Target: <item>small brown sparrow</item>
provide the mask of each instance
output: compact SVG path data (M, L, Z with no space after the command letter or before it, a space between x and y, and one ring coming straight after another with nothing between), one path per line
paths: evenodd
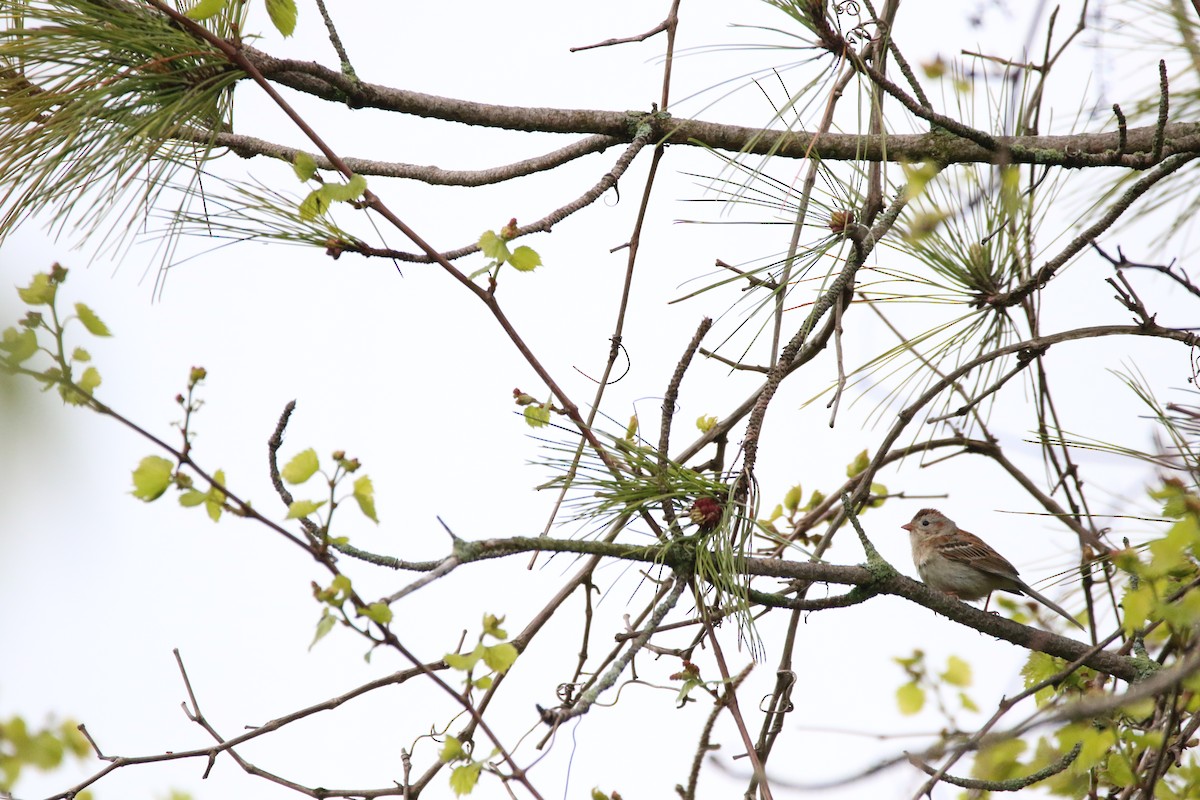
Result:
M978 537L960 529L936 509L924 509L917 512L911 522L901 527L909 532L914 563L924 583L931 588L965 601L977 600L997 590L1030 596L1083 629L1083 625L1065 610L1033 589L1020 578L1017 570L1011 563Z

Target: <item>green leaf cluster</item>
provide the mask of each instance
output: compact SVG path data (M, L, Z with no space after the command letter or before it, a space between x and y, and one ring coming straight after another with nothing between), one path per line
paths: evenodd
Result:
M1152 622L1161 621L1165 623L1148 635L1155 637L1164 637L1191 630L1200 620L1200 594L1193 586L1200 573L1200 496L1176 477L1165 478L1162 487L1150 492L1151 497L1163 503L1163 516L1174 520L1166 534L1135 550L1129 549L1116 553L1112 559L1116 566L1130 575L1132 579L1122 599L1122 622L1128 635L1148 627Z
M544 402L539 402L532 396L518 389L513 390L514 403L523 407L523 416L528 426L534 428L544 427L549 424L552 412L563 413L553 405L553 396Z
M293 169L298 178L302 181L316 180L319 185L308 194L299 204L298 210L301 221L311 221L326 214L332 204L339 202L354 202L362 199L367 189L367 180L361 175L354 173L346 183L325 181L320 175L315 161L308 153L297 152L293 159Z
M160 456L152 455L143 458L132 473L133 496L145 502L153 502L163 495L172 484L180 491L179 502L185 508L204 507L207 514L214 523L218 521L225 510L238 511L230 506L225 488L226 478L223 469L217 469L210 478L204 477L207 488L202 491L195 487L195 479L181 467L177 468L175 462ZM185 409L185 421L179 425L189 449L192 437L189 427L192 416L202 407L202 401L195 398L195 391L207 376L207 371L202 367L192 367L189 372L186 397L182 394L176 396L176 401Z
M25 374L41 382L45 388L56 387L64 402L70 405L85 405L92 401L93 392L101 385L101 374L91 363L92 357L87 349L77 346L68 349L65 339L67 326L76 321L93 337L110 337L112 332L92 309L82 302L74 303L75 314L61 317L57 305L59 286L65 282L69 271L56 263L49 272L35 274L27 287L17 287L18 296L30 309L18 325L4 329L0 336L0 372ZM26 364L40 352L49 359L50 365L36 369Z
M343 574L338 574L333 579L330 585L326 587L321 587L314 583L313 588L314 598L326 605L317 624L314 637L309 646L309 651L331 631L338 619L333 611L340 611L345 603L352 596L353 592L351 579Z
M294 32L298 16L298 10L294 0L265 0L266 9L273 26L285 37L290 37ZM222 13L240 9L245 3L234 0L199 0L186 12L186 16L197 21L206 21Z
M69 720L43 729L32 729L22 717L14 716L6 720L0 720L0 793L11 793L23 769L30 768L45 771L59 768L67 754L81 760L89 755L90 746L75 722ZM89 793L81 793L80 798Z
M298 16L298 11L295 0L265 0L266 8L272 23L283 36L290 37L294 31Z
M1055 677L1054 684L1039 689L1034 695L1036 703L1041 706L1058 697L1082 695L1094 687L1098 674L1092 669L1087 667L1080 667L1074 670L1068 675L1062 675L1068 662L1061 658L1034 651L1030 655L1021 671L1026 689Z
M452 768L449 780L450 785L456 796L461 796L472 793L478 782L484 762L472 760L471 756L460 740L448 734L439 756L441 762L449 764L457 764Z
M679 693L676 695L677 706L681 708L692 699L689 694L696 688L706 688L714 692L722 683L722 681L705 681L702 677L698 666L692 662L685 660L683 664L683 669L671 675L670 680L682 681Z
M289 506L286 519L306 518L330 503L330 510L324 521L323 532L327 535L333 512L341 502L336 495L336 491L346 477L358 470L362 466L358 460L346 458L344 451L335 451L332 456L335 467L332 476L325 476L331 497L319 500L302 499L294 500ZM309 448L295 455L283 468L280 473L283 480L290 485L301 485L308 481L321 470L320 461L314 449ZM351 495L362 514L378 525L373 484L368 476L362 475L353 480Z
M807 546L813 544L820 536L807 529L802 529L802 521L806 514L819 506L826 498L825 494L814 489L806 503L803 498L803 490L801 484L796 484L787 490L781 503L776 504L772 511L768 516L757 521L758 526L778 541L783 542L792 542Z
M332 204L338 202L351 202L361 199L365 193L367 187L366 180L363 176L356 174L346 183L322 183L320 187L311 191L299 205L299 215L301 220L309 221L326 214Z
M185 507L204 506L208 515L213 522L218 522L226 503L226 495L218 486L225 486L225 475L223 470L217 470L213 477L214 481L206 492L190 489L184 491L179 500L181 505Z
M504 618L485 613L483 620L483 626L477 645L470 653L448 653L443 658L449 667L466 673L466 682L472 687L480 689L490 688L496 675L504 674L515 662L519 654L515 646L505 641L509 635L500 627ZM480 661L487 667L488 673L476 679L473 674ZM495 639L498 643L489 645L484 643L486 639Z
M181 470L177 470L175 462L160 456L151 455L143 458L132 472L133 489L131 493L136 498L145 502L152 502L158 499L174 484L181 492L179 499L180 505L186 508L203 506L212 522L218 522L224 510L229 510L227 496L223 488L226 484L225 472L220 469L215 471L205 492L194 488L194 481L191 476Z
M1026 761L1027 744L1016 740L998 743L983 749L975 760L972 776L991 781L1017 780L1051 767L1059 770L1038 783L1039 787L1056 795L1068 797L1095 796L1116 796L1138 784L1137 765L1148 751L1159 751L1164 744L1161 732L1143 724L1155 716L1155 701L1151 698L1125 706L1119 712L1065 725L1050 738L1041 738ZM1099 691L1103 683L1097 672L1084 667L1066 673L1067 660L1033 652L1022 670L1026 688L1052 680L1052 684L1038 690L1035 698L1040 707L1062 696L1078 696ZM1156 786L1154 797L1171 798L1193 797L1200 786L1200 772L1190 763L1164 772ZM1190 715L1200 710L1200 696L1187 694L1178 701ZM1200 681L1193 676L1189 691L1200 687ZM1069 761L1065 769L1059 769L1065 758Z
M806 524L806 515L825 502L827 494L815 489L806 502L801 484L796 484L787 490L782 501L774 506L770 514L756 521L758 526L770 537L781 543L798 543L808 547L821 537ZM887 487L880 483L871 483L869 500L863 506L862 514L868 509L881 507L887 499L888 493ZM846 476L852 478L864 472L870 465L869 453L864 449L853 458L846 468Z
M518 234L515 218L498 234L492 230L484 231L477 243L484 256L491 259L487 265L471 274L472 278L490 272L495 276L501 266L507 263L519 272L531 272L543 263L539 254L528 246L520 246L510 250L508 242Z
M952 714L943 695L950 691L955 694L959 708L973 713L979 709L965 690L971 686L973 679L970 664L958 656L952 655L948 657L944 671L933 673L927 662L925 652L917 648L910 656L892 659L905 671L908 679L897 688L896 697L898 709L903 715L914 715L923 710L929 697L934 696L943 714L952 722Z
M846 473L847 477L854 477L866 471L870 464L870 460L867 450L863 449L847 466ZM870 487L870 498L864 507L863 513L869 508L877 508L883 506L888 493L885 485L878 483L872 483Z

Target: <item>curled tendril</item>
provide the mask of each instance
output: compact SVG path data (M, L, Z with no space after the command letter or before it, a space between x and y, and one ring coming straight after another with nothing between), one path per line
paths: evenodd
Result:
M850 29L845 35L846 41L852 44L861 44L865 45L873 40L875 36L868 32L867 27L872 22L863 22Z
M861 13L861 8L858 0L839 0L834 6L835 13L840 16L847 14L858 17Z

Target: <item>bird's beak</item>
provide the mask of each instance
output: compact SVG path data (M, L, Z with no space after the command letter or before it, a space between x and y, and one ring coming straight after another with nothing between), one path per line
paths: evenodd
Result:
M912 523L911 522L900 526L900 527L905 530L911 532L913 527Z

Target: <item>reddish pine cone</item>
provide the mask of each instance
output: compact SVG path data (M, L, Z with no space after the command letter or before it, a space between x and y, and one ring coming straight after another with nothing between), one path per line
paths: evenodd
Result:
M722 515L722 509L720 503L712 497L701 497L695 500L689 512L689 519L698 526L700 532L705 533L712 531L720 522Z

